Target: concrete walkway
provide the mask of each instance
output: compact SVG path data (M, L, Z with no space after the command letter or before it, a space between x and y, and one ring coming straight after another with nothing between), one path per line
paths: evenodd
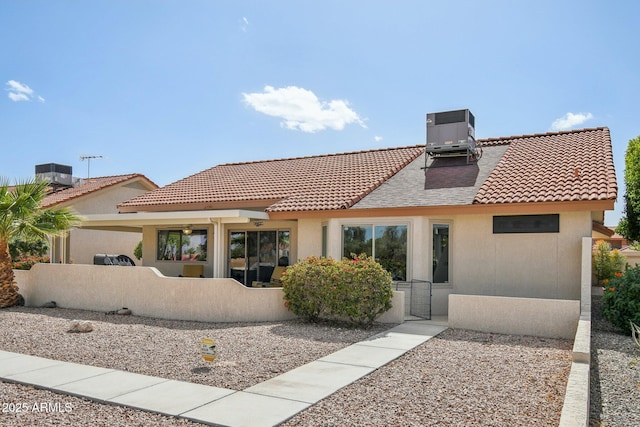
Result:
M61 393L78 396L105 403L121 405L210 424L228 426L272 426L281 423L326 397L372 372L447 329L441 322L413 321L405 323L317 360L241 391L232 390L109 369L71 363L15 353L0 351L0 378L6 381L31 385Z

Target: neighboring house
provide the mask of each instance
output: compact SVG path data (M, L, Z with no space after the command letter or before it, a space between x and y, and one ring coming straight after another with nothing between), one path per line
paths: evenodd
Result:
M97 214L117 213L117 205L124 201L158 188L158 186L143 175L139 174L127 174L125 175L98 177L76 180L73 186L52 186L51 191L43 201L43 208L60 207L69 207L82 216ZM141 233L80 229L73 229L63 238L53 238L50 250L52 262L87 264L93 264L95 254L106 254L126 255L135 260L132 252L142 237Z
M433 282L432 314L446 314L448 294L504 296L580 300L582 238L592 236L593 222L604 223L604 211L612 210L618 193L609 131L606 127L571 131L478 140L483 150L480 160L468 162L466 157L434 158L425 155L425 145L285 159L220 165L118 204L119 215L88 215L85 226L109 228L126 226L143 232L143 265L156 267L166 275L177 276L185 264L203 264L205 277L232 277L250 286L253 281L265 281L275 266L290 264L311 255L339 258L362 251L374 255L399 281L426 280Z
M608 242L611 245L612 249L626 249L629 245L627 241L624 237L620 235L615 232L615 227L610 227L606 226L601 223L594 221L593 226L593 238L595 242L600 240Z

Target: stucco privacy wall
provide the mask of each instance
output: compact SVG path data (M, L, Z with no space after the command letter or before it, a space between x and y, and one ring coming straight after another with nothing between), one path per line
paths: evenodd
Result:
M49 301L56 301L59 307L109 312L126 306L137 315L157 318L214 322L253 322L285 320L295 318L284 306L282 288L248 288L232 279L206 279L165 277L156 268L57 264L36 264L30 271L16 271L16 281L28 306L39 306ZM395 292L392 300L393 308L377 320L384 323L401 323L404 318L404 304L403 293Z
M526 335L557 338L574 339L580 315L580 300L568 300L504 297L473 295L461 295L451 294L449 298L449 304L448 325L453 328L457 328L504 334Z

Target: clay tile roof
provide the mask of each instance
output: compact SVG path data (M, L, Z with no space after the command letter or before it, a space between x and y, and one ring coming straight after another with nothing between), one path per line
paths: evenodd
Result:
M131 180L138 177L141 177L150 182L155 188L157 185L149 180L142 174L127 174L125 175L109 176L89 178L84 179L76 186L59 190L48 194L43 201L42 207L46 208L78 198L105 188Z
M190 206L194 209L210 209L236 202L254 203L253 207L265 207L272 212L347 209L424 152L422 146L405 147L263 161L219 165L120 204L125 210L166 209L174 205Z
M535 202L578 201L615 200L617 196L617 185L610 136L608 128L596 128L552 133L528 135L487 140L482 141L483 146L509 144L508 148L501 160L482 185L472 203L485 204Z

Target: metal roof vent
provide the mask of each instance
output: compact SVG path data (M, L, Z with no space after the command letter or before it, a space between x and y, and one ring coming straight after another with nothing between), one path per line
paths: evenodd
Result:
M427 141L425 151L430 157L440 157L467 156L468 161L478 160L481 156L481 150L475 139L475 119L472 113L468 109L434 113L430 113L426 115Z

